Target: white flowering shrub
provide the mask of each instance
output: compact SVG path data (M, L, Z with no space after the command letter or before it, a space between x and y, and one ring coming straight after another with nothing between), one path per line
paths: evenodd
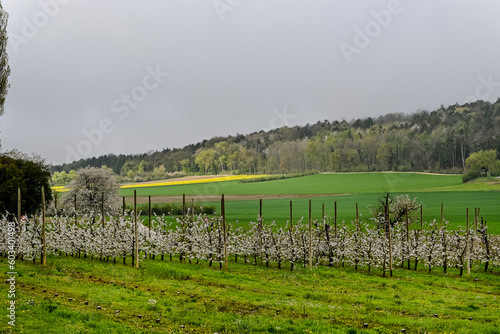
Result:
M104 205L106 212L115 213L119 210L119 199L118 194L119 186L116 180L115 174L108 168L85 167L79 170L76 177L67 187L69 191L65 192L61 201L62 207L66 212L74 213L74 200L76 195L77 208L78 212L94 216L100 213L104 199Z

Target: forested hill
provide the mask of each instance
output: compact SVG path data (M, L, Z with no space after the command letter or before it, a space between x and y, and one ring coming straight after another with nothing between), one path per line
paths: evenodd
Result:
M52 172L76 170L86 166L107 166L124 179L137 180L162 178L166 172L209 173L231 172L236 173L293 173L313 170L330 172L398 170L402 171L463 172L465 159L472 153L481 150L493 149L500 153L500 98L494 103L479 101L462 105L454 105L431 112L422 111L407 115L398 113L393 113L375 118L358 119L354 121L321 121L311 125L289 127L225 137L216 137L178 149L166 149L152 153L135 155L107 155L52 167Z

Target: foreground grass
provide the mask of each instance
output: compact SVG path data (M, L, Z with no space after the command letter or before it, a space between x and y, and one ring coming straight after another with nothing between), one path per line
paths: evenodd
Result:
M470 277L458 278L458 272L451 271L447 276L437 270L430 274L399 269L394 271L394 277L381 277L381 272L355 271L351 268L316 268L311 272L300 267L293 271L231 262L227 273L205 264L188 264L175 262L143 260L139 270L119 264L114 265L96 260L49 256L46 268L27 261L17 261L18 280L17 293L17 326L11 329L13 333L141 333L157 332L178 333L397 333L404 327L407 333L500 333L500 326L498 298L500 294L500 278L497 267L494 274L474 272ZM2 304L6 305L6 289L2 289ZM0 266L7 268L6 259L1 259Z

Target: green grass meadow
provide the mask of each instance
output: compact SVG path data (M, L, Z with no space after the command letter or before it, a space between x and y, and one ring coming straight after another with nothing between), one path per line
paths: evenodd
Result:
M383 277L380 271L368 272L364 269L319 267L310 271L299 266L293 271L263 266L230 262L228 272L220 271L216 265L209 267L205 261L191 264L158 260L142 260L140 269L132 268L128 257L128 265L107 263L97 260L50 256L46 267L19 259L16 264L17 276L16 327L4 327L9 333L188 333L401 333L402 328L408 333L500 333L499 303L500 279L497 267L492 274L473 270L470 277L461 277L451 268L446 276L438 268L428 275L426 267L416 272L395 268L393 277ZM6 293L1 296L3 306L7 301ZM6 268L6 259L0 259L1 266Z
M451 222L450 227L465 226L466 222L466 208L469 207L469 218L471 223L474 217L474 207L480 207L480 214L487 222L491 233L500 234L500 192L408 192L410 196L423 204L423 218L425 222L434 219L439 220L441 212L441 202L443 202L444 210L444 218ZM348 222L355 219L355 213L356 203L358 203L358 208L361 219L369 220L370 216L369 207L376 205L380 198L380 194L357 194L355 195L318 197L311 198L313 219L321 219L323 202L325 206L325 215L334 217L334 203L337 202L337 214L340 221L344 220ZM260 205L258 200L251 201L230 201L226 203L226 220L233 222L239 219L239 222L256 221ZM263 217L265 222L271 222L275 220L279 225L284 225L289 221L290 206L290 199L268 199L263 201ZM292 200L293 204L293 222L298 221L302 216L307 223L309 199L301 198ZM220 208L220 202L211 202L216 208Z

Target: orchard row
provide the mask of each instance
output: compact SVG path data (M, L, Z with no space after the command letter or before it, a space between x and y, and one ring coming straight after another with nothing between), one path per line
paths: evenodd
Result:
M350 266L372 270L382 270L383 275L397 265L413 269L424 266L430 271L439 266L446 272L449 268L458 268L462 274L468 263L485 269L500 265L500 236L488 234L486 225L482 224L473 228L460 227L454 230L448 229L446 221L441 224L435 220L423 223L409 222L386 224L384 218L372 219L368 222L353 221L336 223L328 216L323 220L312 220L310 224L300 220L285 227L276 226L275 222L268 224L259 219L244 226L238 223L226 224L223 218L200 215L183 220L178 218L174 224L165 216L155 216L149 229L139 220L136 225L135 214L126 214L119 217L110 217L104 222L93 217L55 216L45 223L42 216L33 216L20 224L16 224L16 250L19 258L34 261L46 254L87 257L126 262L127 257L131 255L136 265L145 257L164 260L177 257L182 261L194 261L205 260L210 266L216 262L222 267L229 256L235 261L267 265L273 264L281 268L287 267L292 269L296 266ZM0 252L7 254L7 217L0 219Z

